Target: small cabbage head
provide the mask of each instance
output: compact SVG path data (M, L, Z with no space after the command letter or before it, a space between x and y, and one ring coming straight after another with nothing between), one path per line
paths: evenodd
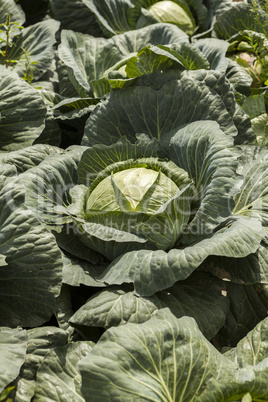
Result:
M184 7L180 5L173 1L167 0L157 2L151 6L147 9L148 15L149 15L159 22L175 24L187 34L192 36L196 27L195 21L193 16L191 12L188 7Z

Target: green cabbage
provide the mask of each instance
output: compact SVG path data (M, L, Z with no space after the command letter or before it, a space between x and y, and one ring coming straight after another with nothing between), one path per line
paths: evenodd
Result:
M166 23L171 23L176 25L186 33L190 35L194 33L196 26L194 18L189 10L186 11L183 7L176 3L168 0L164 0L156 3L149 7L148 11L161 22Z

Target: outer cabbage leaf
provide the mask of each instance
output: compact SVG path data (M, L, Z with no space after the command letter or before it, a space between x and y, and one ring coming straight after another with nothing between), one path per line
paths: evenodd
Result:
M140 50L137 55L131 58L127 63L125 69L128 78L132 78L140 76L144 74L149 74L155 71L162 71L169 69L174 69L181 70L188 69L192 70L201 69L209 69L209 62L197 48L187 43L183 43L182 45L174 47L160 46L155 46L151 45Z
M229 45L227 41L220 40L213 38L208 38L204 39L199 39L192 44L199 49L204 55L210 64L210 69L215 69L215 70L219 69L225 71L228 64L228 60L225 56Z
M62 100L54 105L53 106L53 114L57 119L62 120L66 120L83 117L84 115L88 115L93 109L94 111L95 106L99 101L99 99L93 98L68 98Z
M112 146L97 145L86 150L85 151L82 156L78 166L78 183L83 184L87 186L91 185L93 181L97 180L100 173L111 165L116 165L120 166L122 161L129 159L134 160L144 157L148 158L153 157L157 157L157 150L158 144L155 138L149 141L147 136L141 134L136 136L136 144L130 144L124 137ZM101 152L102 157L98 158ZM184 181L186 185L188 181Z
M267 175L268 167L268 153L263 153L256 159L246 165L245 166L242 172L245 176L241 190L241 192L236 196L235 200L236 204L232 214L236 215L240 215L259 218L265 227L268 228L268 179Z
M34 81L38 80L49 68L54 56L54 51L53 46L56 41L55 35L59 28L59 22L52 19L46 20L30 26L21 31L20 35L13 40L13 45L8 54L9 59L16 61L10 68L14 71L22 78L27 72L27 63L33 64L32 69L33 71ZM0 55L0 63L4 65L4 56Z
M39 137L45 126L45 120L47 113L47 108L41 95L28 84L18 77L18 75L12 72L1 70L0 87L0 107L1 111L0 118L0 149L3 151L12 151L27 147L33 143L35 139Z
M228 401L239 400L252 401L250 400L263 402L267 400L268 359L267 358L267 318L262 321L238 343L237 347L226 352L224 354L230 361L237 362L240 368L234 375L233 379L231 381L227 382L223 380L217 381L212 380L209 385L209 390L202 395L202 401L208 401L215 400L223 402Z
M77 230L73 231L73 228L66 225L61 229L60 233L54 231L54 235L60 248L69 253L73 257L84 260L91 264L98 264L102 267L106 262L102 255L97 253L91 249L86 245L82 243L80 238L77 234ZM65 278L66 282L72 281L72 278L68 272L69 270L67 265L66 277ZM60 211L61 217L63 216L62 212L64 213L64 218L66 218L66 213L65 208L63 211ZM85 264L79 264L79 270ZM88 267L86 263L85 266L88 273ZM90 282L93 278L88 278ZM95 277L95 271L93 271L94 275ZM84 277L79 275L82 279Z
M79 94L79 89L75 87L75 81L73 85L72 81L70 80L74 81L72 77L72 72L59 58L57 54L56 55L56 64L59 83L59 93L62 98L60 99L67 98L82 98Z
M54 314L57 320L58 326L68 334L69 340L69 341L75 338L75 331L74 327L71 326L69 322L70 317L72 316L74 312L73 310L72 295L71 295L73 288L70 286L63 284L62 286L60 295L57 298L54 310Z
M250 89L252 82L252 78L244 68L234 61L230 59L229 59L228 63L228 67L226 71L226 76L236 91L241 93L247 96L250 95Z
M68 67L68 69L73 73L69 76L71 81L82 97L84 97L92 93L94 89L90 83L100 79L106 71L117 65L123 64L129 58L143 47L150 44L164 44L177 43L188 41L188 37L176 27L168 24L158 24L153 27L127 32L123 34L114 36L111 39L97 38L68 30L62 31L62 42L59 48L59 57ZM103 94L98 92L94 96L99 96ZM105 88L104 93L110 91Z
M173 316L167 308L158 312L148 321L142 324L129 324L107 330L88 356L80 361L79 366L82 376L82 392L86 400L90 400L94 394L95 401L103 401L107 399L121 399L126 401L141 400L159 401L170 400L199 401L198 397L206 387L211 378L220 379L224 377L230 379L231 372L235 370L236 365L223 356L205 339L192 318L186 317L178 319Z
M244 367L248 365L254 366L261 362L267 358L268 350L268 318L266 318L258 324L255 327L252 331L248 332L246 336L238 343L236 348L223 354L228 358L230 357L233 361L237 361L240 367Z
M100 143L109 145L117 141L125 134L131 142L135 142L135 133L144 133L159 140L164 134L184 124L199 120L214 120L219 123L221 129L227 134L235 136L237 131L232 118L227 110L223 98L218 93L203 82L204 76L203 69L192 74L188 72L183 73L179 81L169 81L157 91L149 86L134 86L117 91L112 91L108 99L92 112L86 124L82 144L89 146ZM205 78L220 91L219 86L225 84L220 78L220 73L206 71ZM233 97L232 104L228 104L228 108L235 108L235 101ZM217 85L219 79L222 84Z
M179 59L167 48L161 48L158 46L154 46L150 45L142 49L138 52L137 56L132 57L127 63L125 69L128 78L134 78L140 76L144 74L149 74L153 72L158 70L162 71L168 68L178 68L182 70L183 66Z
M202 401L209 402L213 400L221 402L239 400L244 397L252 395L253 400L263 401L267 400L267 376L268 358L264 359L255 366L246 366L242 368L218 352L202 335L192 318L186 317L176 319L167 309L157 312L150 320L142 324L130 324L110 329L105 333L89 355L78 364L82 374L82 392L86 400L94 395L96 400L102 401L106 398L112 398L128 400L139 399L155 401L164 400Z
M176 281L185 279L210 255L214 255L240 258L248 255L256 251L264 235L264 233L258 220L250 219L239 219L225 228L215 232L214 236L182 249L173 249L168 252L160 250L156 251L142 250L129 252L118 258L111 264L100 278L103 281L109 284L119 284L133 282L137 293L143 296L149 296L160 290L167 288L173 285Z
M238 132L235 138L235 144L249 143L255 140L255 136L253 131L251 127L251 122L249 117L238 104L235 99L234 93L231 87L229 82L220 71L185 71L181 77L194 77L195 79L205 83L211 90L219 95L223 101L226 109L231 117L236 128Z
M136 323L141 323L148 320L160 306L160 304L156 296L152 296L151 298L141 297L137 297L130 286L125 286L118 287L114 286L109 287L102 291L95 294L82 306L78 309L70 319L70 323L76 325L101 327L106 328L125 324L129 322Z
M36 385L36 373L45 356L52 348L65 345L68 340L68 336L66 332L61 329L53 327L41 327L39 328L35 328L27 331L28 340L25 361L15 382L16 387L15 390L15 400L19 400L21 402L28 402L34 396Z
M255 140L255 136L251 126L251 121L249 117L238 104L235 99L235 94L230 83L221 72L221 67L222 63L220 63L219 68L220 71L211 70L207 71L203 69L196 71L189 71L190 70L195 70L195 60L191 58L187 49L191 48L189 44L185 43L180 46L185 49L185 54L186 58L182 57L180 59L183 65L188 71L183 71L182 73L180 69L167 69L163 71L157 71L145 76L140 77L134 84L129 82L131 79L125 81L126 87L130 85L144 86L148 86L158 91L166 84L171 81L179 79L179 80L192 79L199 81L206 85L211 91L211 95L219 95L223 102L225 107L229 114L238 132L235 139L235 144L250 143ZM116 80L110 80L113 84ZM116 81L120 84L120 80Z
M255 254L242 259L233 257L230 261L225 258L218 258L210 257L204 268L220 278L226 278L233 282L243 284L267 283L268 279L268 273L267 269L268 259L268 206L267 202L268 198L267 189L268 188L267 177L268 162L266 150L252 146L243 146L243 156L239 170L244 176L240 191L235 197L235 206L232 212L234 216L246 216L250 218L256 218L261 221L265 231L265 236L262 241Z
M232 0L214 0L213 2L213 6L215 11L215 15L216 17L220 16L223 12L228 10L229 9L233 6L233 4Z
M10 383L18 376L20 369L24 362L26 354L27 341L28 339L26 331L20 328L13 329L6 327L0 327L0 365L1 369L0 374L0 394L6 386Z
M133 4L131 0L105 0L100 3L98 0L82 0L83 2L88 8L91 11L95 14L97 21L105 35L106 36L111 36L125 32L136 28L129 17L130 12L133 8Z
M55 348L48 353L43 360L37 374L36 388L34 400L61 401L84 401L81 391L81 376L78 367L79 361L90 353L94 344L89 341L77 341L79 342L69 343L65 346Z
M59 148L44 144L39 144L35 145L30 146L32 147L27 147L22 150L4 153L0 153L0 159L1 163L5 163L15 165L18 173L22 173L27 170L38 165L45 159L50 155L54 154L58 154L64 152Z
M254 367L249 366L233 372L233 377L226 380L222 379L222 381L212 379L209 383L208 389L204 391L200 398L200 402L209 402L213 400L220 402L233 402L234 400L266 402L267 400L267 391L268 369L268 359L266 359Z
M54 91L54 88L52 83L48 81L39 81L38 86L40 83L40 87L38 87L38 90L42 95L47 104L50 108L52 108L57 104L64 100L64 97ZM65 101L67 101L66 98Z
M61 211L57 207L68 202L68 190L77 183L77 165L83 151L83 147L75 147L60 155L52 155L44 160L41 164L29 170L21 175L21 179L27 189L25 203L34 212L36 216L42 219L46 224L57 227L59 227L65 222L71 221L67 217L63 217Z
M71 286L80 286L80 284L87 286L102 287L106 285L94 279L95 278L100 275L100 273L105 267L100 266L96 266L80 259L76 259L69 256L63 256L63 283L67 284Z
M225 322L227 313L229 309L229 299L225 295L225 284L211 275L196 273L186 280L182 282L178 282L173 286L150 297L140 297L135 294L130 286L110 287L94 295L79 309L75 313L70 319L70 323L86 326L97 326L107 328L125 324L129 322L136 323L141 323L146 321L152 317L157 309L168 307L177 318L187 315L193 317L196 321L202 333L210 340L215 335Z
M169 158L188 173L190 178L194 180L194 183L197 194L195 195L199 203L198 208L189 225L184 231L185 235L182 241L188 243L196 240L200 237L206 237L210 235L215 227L227 218L230 214L234 206L233 195L238 192L241 179L236 172L238 165L239 150L233 147L233 139L222 132L216 122L208 121L202 121L188 124L168 133L162 137L160 144L165 156Z
M265 231L266 234L261 243L256 253L250 255L245 258L232 258L218 257L212 256L207 259L201 269L211 273L219 278L224 280L228 280L241 285L248 285L258 283L267 283L268 278L267 267L265 260L267 260L267 231Z
M250 218L256 218L260 220L265 229L265 237L257 251L255 256L251 256L246 259L246 261L243 260L235 262L238 268L233 274L229 271L228 266L223 270L228 273L227 276L233 279L232 275L235 275L239 271L242 273L241 280L247 283L247 279L250 271L255 273L255 282L254 280L254 275L250 283L262 282L266 284L268 276L267 268L268 260L268 252L267 248L268 240L268 194L267 190L268 186L267 178L268 162L267 153L262 152L255 159L251 158L241 171L244 176L244 178L240 193L235 196L235 206L232 213L236 216L246 216ZM246 264L252 267L251 270L243 270ZM243 271L245 271L245 275L243 278ZM220 263L224 264L224 260Z
M1 190L0 195L1 212L0 223L1 233L0 238L1 270L0 291L1 307L0 321L2 325L16 326L21 325L28 327L40 325L48 320L52 314L55 298L59 294L61 283L62 260L60 252L53 236L41 225L39 220L34 215L24 204L25 190L16 174L15 168L9 165L1 164L0 186Z
M131 220L132 216L125 213L107 213L104 218L102 215L96 215L94 220L92 215L88 217L89 222L83 220L78 220L74 217L71 218L75 222L76 226L75 230L80 242L90 249L100 253L110 260L112 260L116 257L129 251L144 248L154 249L157 247L146 241L148 240L141 235L133 234L124 230L116 229L111 225L120 226L123 220L127 219ZM102 223L106 218L109 223L109 226Z
M253 285L244 285L227 282L226 285L226 292L230 302L230 309L227 315L225 324L223 326L216 337L216 344L218 343L220 349L224 346L231 347L235 346L238 342L262 320L267 316L268 301L267 292L267 286L257 284Z
M208 0L210 1L196 0L186 0L189 5L192 12L196 20L196 24L198 28L196 32L197 34L201 32L207 31L211 26L213 22L214 16L214 14L216 10L218 5L214 1Z
M71 29L75 31L90 34L96 36L102 36L102 32L97 22L94 14L90 10L83 2L83 0L74 0L66 2L66 0L50 0L50 4L53 16L55 19L60 21L62 29Z
M65 206L69 205L71 201L70 194L71 189L77 184L77 165L85 148L80 146L73 146L60 155L52 155L48 157L41 163L37 166L21 174L20 178L26 189L26 194L25 203L32 211L38 219L42 220L43 224L46 225L49 230L53 230L59 246L75 257L81 258L92 263L99 261L99 257L94 251L83 245L77 236L73 231L72 225L64 227L65 223L72 224L72 219L66 212ZM66 279L68 281L68 273Z

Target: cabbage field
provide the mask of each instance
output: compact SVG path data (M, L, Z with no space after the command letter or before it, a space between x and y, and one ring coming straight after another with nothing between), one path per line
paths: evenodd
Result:
M268 402L268 50L268 0L0 0L0 402L7 402L234 402Z

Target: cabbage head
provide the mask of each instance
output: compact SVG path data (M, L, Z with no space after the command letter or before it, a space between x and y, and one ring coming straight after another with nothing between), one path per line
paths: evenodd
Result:
M95 221L99 224L115 229L118 234L123 231L134 235L128 240L133 242L133 249L139 248L140 243L145 243L148 248L165 249L172 247L175 243L189 219L191 211L191 197L194 191L189 185L189 179L187 173L172 163L161 162L157 157L132 161L127 161L120 166L123 170L109 173L95 188L94 182L86 194L85 220L89 222ZM116 220L110 218L115 213Z
M169 23L177 25L181 29L188 35L193 35L195 30L196 26L195 20L189 8L188 4L183 2L179 5L177 2L169 0L165 0L154 3L146 9L141 9L141 15L137 23L137 27L141 28L143 25L147 25L146 21L150 18L156 22Z

